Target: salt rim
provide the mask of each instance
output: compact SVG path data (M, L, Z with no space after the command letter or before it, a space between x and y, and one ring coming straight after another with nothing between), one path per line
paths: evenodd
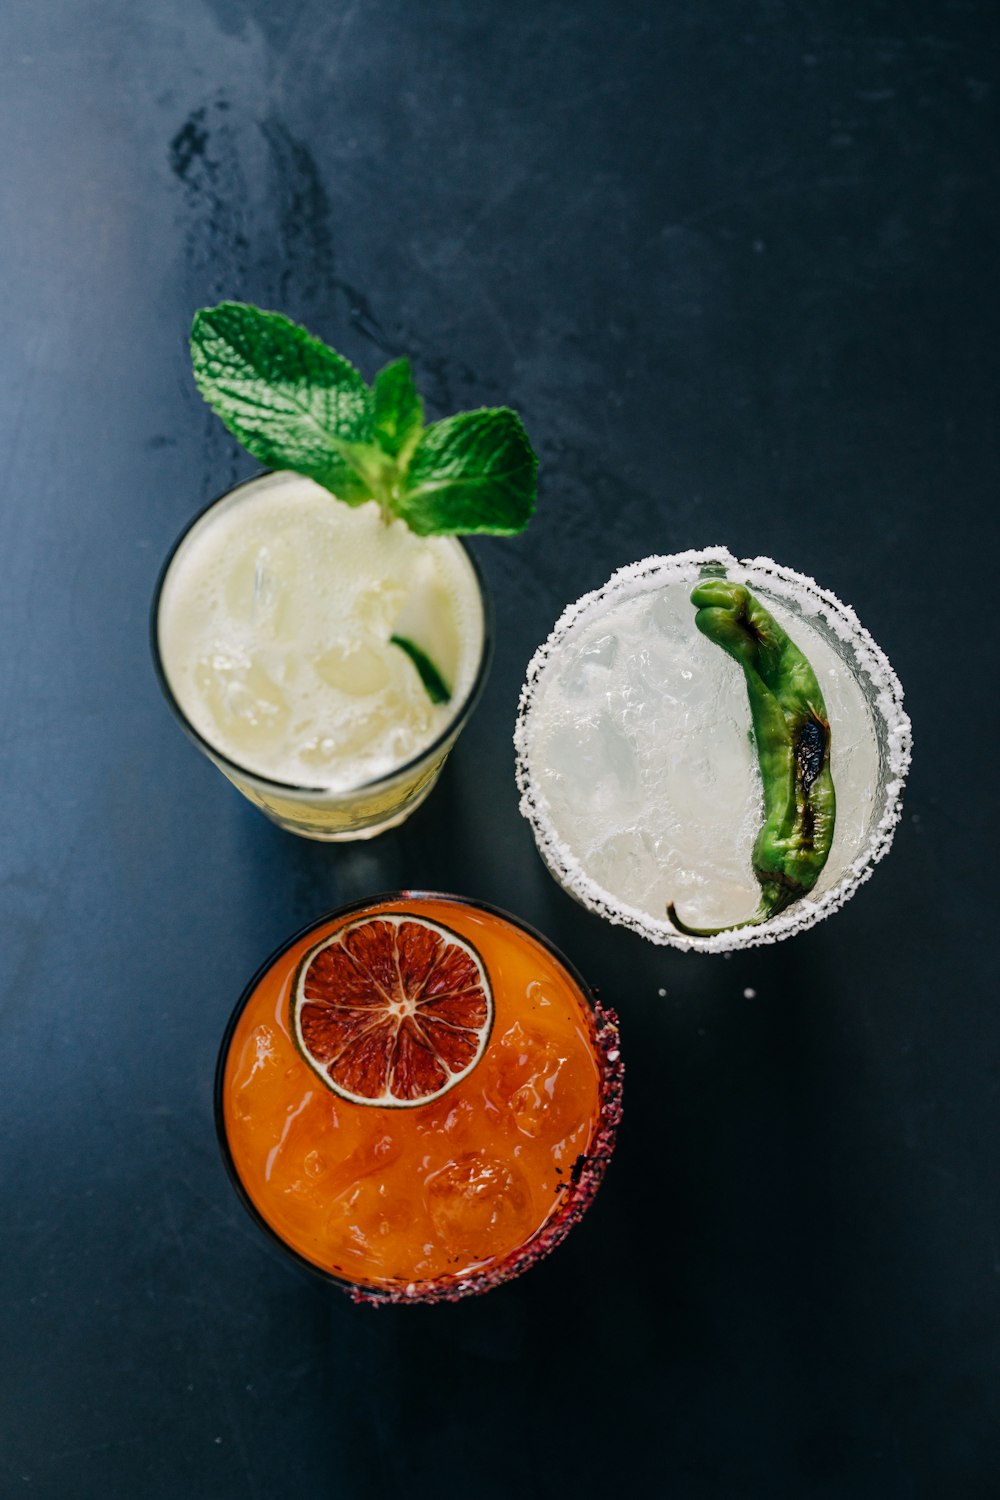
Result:
M890 662L851 608L809 576L784 567L766 556L740 561L726 547L716 546L668 555L653 555L617 570L606 583L567 606L529 664L519 700L514 735L520 813L530 822L540 855L556 880L585 907L614 925L623 925L656 945L708 952L725 952L776 942L809 928L843 906L871 874L890 847L902 810L902 793L911 758L911 722L903 707L903 689ZM720 564L734 581L770 589L780 598L796 603L805 615L820 615L839 640L849 646L859 673L868 679L868 696L888 771L882 815L869 833L866 849L852 862L839 882L815 901L804 897L784 913L762 924L704 937L691 937L678 931L667 919L656 919L611 895L589 876L557 833L541 791L533 785L529 763L529 724L535 690L552 656L576 621L615 594L625 598L642 592L642 586L654 573L668 582L696 581L700 567Z

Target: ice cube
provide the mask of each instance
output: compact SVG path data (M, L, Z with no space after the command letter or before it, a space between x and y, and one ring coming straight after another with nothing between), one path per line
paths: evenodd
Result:
M279 537L262 544L254 542L237 555L227 574L224 591L227 606L232 618L238 622L248 622L258 636L277 636L286 622L298 570L295 550L287 539Z
M469 1098L456 1098L452 1093L433 1104L413 1112L418 1117L415 1122L418 1132L422 1135L436 1136L455 1144L464 1144L472 1139L477 1124L481 1127L483 1117Z
M495 1094L499 1103L506 1106L512 1094L528 1076L530 1058L544 1054L549 1041L543 1032L520 1021L516 1021L492 1044L495 1061Z
M639 770L634 747L622 724L606 709L599 716L592 729L592 741L594 758L600 774L612 780L623 798L630 799L638 795L640 789Z
M562 683L566 694L576 697L586 693L594 694L602 691L618 653L618 639L613 633L603 633L595 639L590 638L570 657L562 677Z
M236 1118L242 1121L253 1120L261 1089L267 1090L268 1084L280 1089L283 1074L272 1028L266 1025L259 1025L251 1031L245 1039L236 1058L233 1079L233 1107Z
M586 1081L581 1081L578 1070L552 1035L536 1027L516 1021L495 1045L495 1081L490 1092L503 1118L525 1135L534 1138L545 1135L554 1141L578 1124Z
M675 585L659 589L651 597L646 618L648 622L658 634L673 642L684 645L690 637L695 612L689 601L690 585Z
M561 779L568 778L574 781L580 771L581 752L580 735L574 725L561 725L551 730L546 736L540 747L539 757L545 768L547 779Z
M385 1241L391 1236L412 1226L414 1214L413 1204L405 1194L400 1192L398 1184L388 1184L375 1177L367 1177L344 1189L331 1200L327 1220L327 1228L335 1243L347 1245L365 1256L368 1261L381 1264L385 1250Z
M405 591L402 585L392 579L382 578L359 590L351 609L351 616L366 630L379 639L385 639L392 633L393 625L405 598Z
M196 666L196 683L220 734L241 744L256 745L274 740L284 730L289 710L284 694L258 658L246 653L220 648L199 659Z
M338 1125L336 1109L331 1095L311 1089L287 1111L280 1132L266 1158L264 1175L274 1191L293 1196L315 1197L318 1185L328 1178L331 1165L338 1160Z
M582 1123L585 1116L588 1083L575 1059L556 1054L548 1056L511 1095L509 1105L512 1117L519 1131L531 1138L545 1137L549 1141L560 1139Z
M355 1150L338 1162L331 1175L328 1186L329 1191L334 1192L344 1190L373 1175L383 1171L399 1159L402 1152L402 1144L390 1131L384 1130L365 1138Z
M591 856L591 868L594 878L608 891L626 901L633 903L640 902L660 875L660 866L653 839L645 828L630 828L618 831L602 841Z
M328 725L325 730L310 736L299 749L299 756L307 766L319 768L327 767L339 760L359 754L369 748L386 727L386 716L377 712L348 714L342 720Z
M493 1254L514 1248L531 1230L531 1195L526 1179L517 1166L480 1151L471 1151L460 1154L456 1160L428 1177L425 1185L431 1220L440 1240L451 1254L484 1261Z
M370 696L378 692L388 684L391 675L385 654L387 647L380 648L375 644L360 638L353 638L333 645L314 660L315 670L325 683L348 696Z
M360 1201L355 1191L370 1178L375 1178L400 1157L402 1147L388 1132L379 1132L344 1157L341 1143L336 1110L332 1102L318 1106L314 1098L309 1108L289 1117L280 1140L268 1159L266 1175L274 1190L300 1201L305 1200L324 1210L332 1203L336 1203L340 1214L349 1212L348 1204Z

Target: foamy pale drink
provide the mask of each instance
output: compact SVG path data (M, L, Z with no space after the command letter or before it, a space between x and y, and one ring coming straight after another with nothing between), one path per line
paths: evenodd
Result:
M458 720L476 683L484 650L484 607L476 573L464 546L453 537L418 537L399 520L385 521L374 502L351 508L305 477L285 472L264 476L239 487L205 513L187 532L169 565L158 606L158 644L165 677L183 715L232 780L278 821L318 837L356 836L399 820L432 785L450 744L449 727ZM391 639L394 635L412 642L433 663L451 694L447 702L433 702L412 658Z
M899 811L899 795L909 756L909 723L902 710L899 683L885 657L848 607L807 579L764 559L744 566L722 548L648 560L622 570L602 589L570 606L530 666L517 729L522 810L531 821L542 853L556 877L587 906L657 942L722 949L766 940L809 924L845 899L888 845ZM837 813L832 847L814 892L762 926L700 939L679 934L666 917L671 902L691 926L715 928L748 921L759 907L760 887L753 869L753 844L763 821L763 791L744 676L736 662L695 627L691 591L700 576L724 575L747 584L811 662L827 706Z

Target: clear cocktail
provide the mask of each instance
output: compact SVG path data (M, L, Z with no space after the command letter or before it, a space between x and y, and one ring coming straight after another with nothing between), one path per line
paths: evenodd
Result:
M485 680L490 650L489 614L481 578L464 544L454 537L418 537L400 521L385 521L375 503L350 508L301 475L278 472L240 484L201 515L182 536L165 567L155 609L154 648L169 699L200 746L244 793L282 826L325 841L370 836L403 820L427 795ZM436 702L401 639L419 650L440 676L449 696Z
M220 1139L234 1182L250 1211L298 1260L346 1285L359 1300L450 1300L488 1288L522 1271L561 1240L592 1199L610 1155L620 1108L621 1068L614 1016L591 1005L581 980L541 937L494 909L444 896L406 893L344 908L293 939L255 977L233 1015L220 1056L216 1094Z
M890 844L909 756L910 732L898 681L885 657L851 611L813 581L764 559L741 563L722 547L641 561L617 573L606 586L569 607L530 665L515 732L523 812L532 824L541 853L556 879L590 908L658 943L720 950L773 940L810 925L846 901ZM762 783L745 682L737 664L695 628L691 594L699 579L724 578L747 585L812 664L828 717L830 762L836 790L836 825L828 857L814 889L771 920L753 923L760 895L751 856L764 813ZM667 914L673 905L688 927L735 928L707 937L680 930Z

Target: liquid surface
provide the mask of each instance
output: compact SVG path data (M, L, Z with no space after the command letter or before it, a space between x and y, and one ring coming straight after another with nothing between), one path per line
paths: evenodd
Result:
M297 1050L290 1033L289 1010L296 965L314 944L363 912L320 926L285 953L262 980L238 1020L224 1074L224 1120L234 1166L253 1204L273 1230L305 1259L347 1280L373 1287L466 1275L495 1265L526 1243L557 1213L577 1157L588 1150L599 1123L601 1074L590 1009L574 982L551 954L521 930L488 913L450 901L407 900L379 905L375 912L405 911L438 922L473 944L484 964L494 992L495 1018L486 1052L471 1074L433 1104L401 1109L351 1104L324 1087Z
M757 910L760 889L752 871L752 847L763 820L763 797L745 680L735 661L696 630L690 580L659 583L654 578L636 590L611 596L580 616L548 660L535 687L527 729L528 766L533 789L541 797L556 834L589 878L613 897L655 920L663 920L670 901L689 925L713 927L745 920ZM837 821L831 854L813 894L832 888L865 847L878 801L880 759L871 710L858 678L819 625L757 587L755 593L810 660L823 693L831 725L831 761L837 797Z
M475 575L462 546L451 538L418 538L397 520L386 527L375 503L351 509L304 477L277 473L242 487L196 522L176 553L161 594L158 629L161 658L171 688L186 717L205 740L237 765L273 781L333 791L348 790L387 774L432 743L453 718L473 685L483 647L482 603ZM395 633L412 640L432 659L452 693L450 703L433 705L412 662L389 638Z

